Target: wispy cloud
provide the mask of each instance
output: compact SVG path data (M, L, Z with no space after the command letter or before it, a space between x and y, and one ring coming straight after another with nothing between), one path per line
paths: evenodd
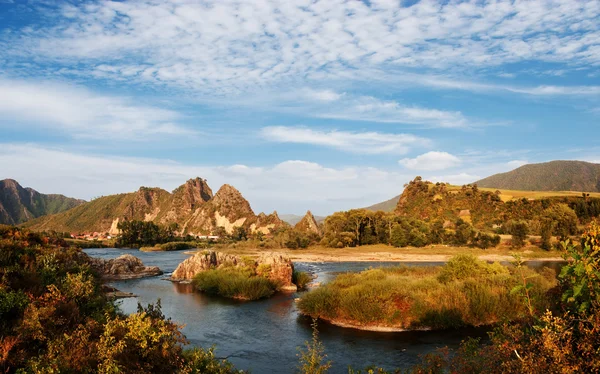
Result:
M427 147L431 145L431 141L428 139L408 134L402 134L371 132L351 132L334 130L330 131L315 130L310 128L298 127L272 126L274 127L266 127L261 130L261 136L270 141L277 142L286 143L309 144L334 148L349 152L364 154L404 154L410 151L414 147Z
M240 3L236 1L147 1L87 3L81 6L61 5L57 11L63 17L55 27L27 28L11 36L11 41L18 37L18 43L3 42L5 55L22 57L25 62L30 55L68 62L78 61L78 68L104 75L216 92L223 92L313 76L348 77L365 67L420 68L439 70L464 67L484 68L525 61L538 61L568 64L566 68L597 67L600 63L600 51L598 47L600 6L596 0L567 1L541 0L522 2L447 2L421 1L408 6L400 2L369 2L338 0L319 2L268 0L261 3Z
M140 105L127 98L101 95L80 87L50 82L35 82L20 80L0 80L0 115L5 120L11 119L11 127L16 122L22 125L36 127L40 126L58 130L78 138L100 138L140 140L159 135L178 136L189 135L194 132L181 126L176 122L183 116L174 111L153 106Z
M471 122L458 111L444 111L430 108L426 108L414 106L406 106L392 100L386 101L370 96L363 96L354 98L348 97L344 100L328 107L314 114L316 116L322 118L389 123L397 123L422 125L426 127L457 128L474 127L475 123Z

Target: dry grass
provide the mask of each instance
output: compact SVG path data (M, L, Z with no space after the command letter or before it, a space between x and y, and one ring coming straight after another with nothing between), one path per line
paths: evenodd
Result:
M581 197L583 193L572 191L531 191L509 190L490 188L485 188L479 187L479 190L493 193L498 190L501 192L500 198L505 202L512 200L516 200L524 198L529 199L539 199L553 197ZM459 191L463 186L448 185L448 191ZM592 193L589 193L590 197L600 198L600 193Z

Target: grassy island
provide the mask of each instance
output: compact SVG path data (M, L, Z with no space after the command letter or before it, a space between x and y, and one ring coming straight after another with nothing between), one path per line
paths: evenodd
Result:
M550 303L546 296L547 292L557 284L555 271L546 268L540 272L521 266L506 267L497 263L489 264L471 255L457 255L442 267L398 267L371 269L358 273L341 274L334 280L306 294L299 302L299 308L303 314L329 321L338 325L365 329L382 330L441 329L492 324L504 320L515 320L548 307Z

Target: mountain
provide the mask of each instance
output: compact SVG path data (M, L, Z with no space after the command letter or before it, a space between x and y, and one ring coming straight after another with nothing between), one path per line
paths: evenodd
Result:
M42 194L31 188L24 188L16 181L12 179L5 179L0 182L0 224L16 225L37 217L62 212L84 203L85 201L67 197L56 194Z
M600 164L591 163L580 161L553 161L544 163L524 165L510 172L493 175L489 177L476 182L475 183L480 187L514 190L537 191L563 191L600 192Z
M293 214L281 214L280 216L282 220L292 226L294 226L304 218L304 216L297 215ZM319 216L314 216L314 217L317 222L318 223L322 223L325 219L327 217Z
M312 213L309 210L305 215L294 227L294 229L303 232L310 233L314 233L318 235L322 235L321 229Z
M376 211L393 212L396 207L401 196L402 195L398 195L396 196L383 202L378 203L365 208L363 209L371 211Z
M235 227L244 227L252 232L257 231L268 233L269 229L285 224L275 212L269 215L261 214L255 215L248 202L236 188L225 184L214 194L204 179L196 178L190 180L170 193L164 189L143 187L135 192L102 197L63 213L39 218L26 223L25 226L35 230L51 230L73 232L107 232L114 234L118 232L117 225L124 220L138 220L151 221L161 225L178 224L181 234L203 235L214 233L218 227L223 227L228 233L232 233Z

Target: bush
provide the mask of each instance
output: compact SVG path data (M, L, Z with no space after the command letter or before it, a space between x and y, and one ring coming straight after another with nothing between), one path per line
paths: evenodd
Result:
M312 278L308 273L295 270L294 269L292 276L292 282L297 286L299 290L303 290L307 288L307 286L312 280Z

